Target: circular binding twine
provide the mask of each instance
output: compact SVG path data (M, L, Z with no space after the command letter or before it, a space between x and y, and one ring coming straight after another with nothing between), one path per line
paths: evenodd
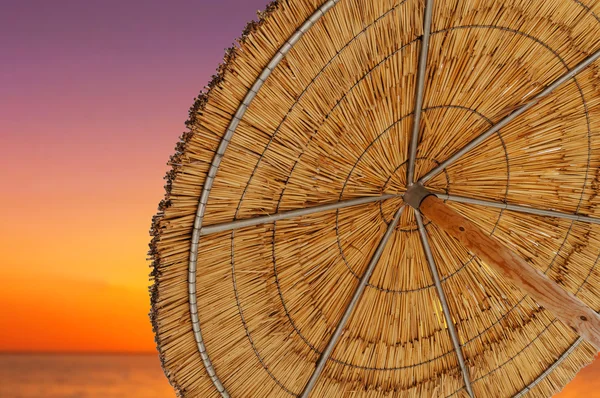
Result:
M165 373L180 395L194 397L274 397L301 396L390 223L393 231L359 301L313 389L313 397L468 396L467 381L476 397L550 396L558 391L595 357L595 349L428 220L423 222L459 343L455 346L421 241L413 208L406 206L396 227L392 222L406 189L420 50L423 37L424 0L291 0L273 2L255 23L249 25L235 48L229 50L213 82L192 107L188 127L170 163L166 196L153 223L152 320ZM600 310L600 225L451 200L454 196L599 218L600 156L600 64L596 60L528 110L426 182L425 187L450 199L446 202L595 310ZM600 2L578 0L474 2L434 0L415 169L416 180L422 177L600 49ZM203 235L205 227L386 194L386 199Z

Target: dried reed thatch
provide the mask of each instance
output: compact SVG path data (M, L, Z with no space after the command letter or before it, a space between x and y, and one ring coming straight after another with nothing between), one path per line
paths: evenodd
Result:
M593 347L428 220L424 221L438 275L432 270L422 244L413 209L403 204L415 110L422 108L414 174L418 180L499 121L536 97L543 89L600 49L600 2L595 0L433 0L422 107L418 107L419 63L426 17L425 0L281 0L270 4L257 23L249 24L237 46L230 50L213 81L192 107L188 126L170 162L166 196L153 223L152 320L165 372L180 395L192 397L300 397L387 231L392 232L360 298L311 393L315 397L475 397L548 396L560 390L597 353ZM534 214L510 208L509 204L600 218L600 62L591 62L587 67L425 183L430 190L446 195L449 204L595 310L600 310L600 225L593 222ZM354 205L288 217L284 212L359 198L373 198ZM217 224L283 213L279 220L231 229L209 229ZM454 328L458 339L458 351L451 337ZM447 315L439 297L447 300Z

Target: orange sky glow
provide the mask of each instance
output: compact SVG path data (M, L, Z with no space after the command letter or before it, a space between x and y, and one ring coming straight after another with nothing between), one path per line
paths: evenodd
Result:
M15 3L0 14L0 41L6 62L0 70L0 179L0 206L3 210L0 233L0 351L24 352L156 352L149 319L149 265L147 258L150 222L162 197L166 164L182 132L192 100L209 80L225 51L266 2L228 0L211 4L184 0L176 3L144 2L144 8L114 0L93 4L65 0L53 5L39 1L37 6Z
M112 0L93 6L85 2L65 1L51 8L41 1L36 8L15 2L0 14L0 46L9 62L0 68L0 207L2 211L0 235L0 352L157 352L149 320L149 264L147 260L150 221L162 196L166 163L184 127L188 109L203 85L208 82L224 53L258 9L263 9L267 0L150 2L147 11ZM585 369L559 397L600 397L600 362Z

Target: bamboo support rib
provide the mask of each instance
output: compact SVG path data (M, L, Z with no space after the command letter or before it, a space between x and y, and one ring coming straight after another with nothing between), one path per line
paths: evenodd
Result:
M388 242L392 236L398 224L405 207L403 205L395 214L394 218L388 227L373 256L354 293L353 296L336 328L325 349L321 355L316 365L315 369L300 396L302 398L307 398L315 386L320 376L324 369L326 364L343 332L345 325L348 322L362 295Z
M531 383L513 397L514 398L520 398L528 392L532 390L535 386L541 382L559 366L561 365L563 361L569 357L572 353L584 340L581 336L550 366L550 367L539 376Z
M451 165L468 152L482 143L488 138L506 126L516 118L532 108L544 98L549 95L560 86L580 73L596 60L600 58L600 50L598 50L569 71L564 74L526 103L505 117L489 129L474 139L443 162L423 176L418 182L423 184L438 174L443 170Z
M207 373L216 389L222 398L231 397L217 374L207 350L202 334L198 312L196 279L199 245L203 221L207 205L212 188L223 158L231 140L242 118L265 82L282 60L302 37L310 29L332 8L337 4L340 0L327 0L295 31L272 58L246 94L229 124L227 131L221 140L212 161L204 183L197 207L189 253L188 270L188 299L191 323L197 348Z
M474 394L471 383L469 371L466 365L454 322L447 301L445 293L442 286L439 274L431 249L426 229L419 211L417 210L415 213L422 245L426 256L440 301L448 329L457 357L462 374L466 389L470 397L474 398Z
M530 266L526 261L502 245L494 238L489 236L473 223L448 206L440 199L433 195L429 195L422 200L419 210L434 223L459 241L466 247L499 273L534 299L596 348L600 349L600 316L576 297L563 289L544 274Z
M200 231L200 236L210 235L211 234L259 225L292 218L305 216L328 211L343 209L349 207L362 205L375 202L383 201L399 196L392 194L369 197L364 197L310 207L282 212L274 214L233 221L226 223L212 225L203 227Z
M441 199L461 203L470 204L512 211L529 214L558 218L581 222L585 222L593 224L600 224L600 219L598 218L576 214L572 214L550 210L539 209L531 207L506 203L502 202L497 202L461 196L435 193Z
M427 0L425 5L423 35L422 35L416 88L415 97L415 107L413 120L412 133L409 151L409 161L407 169L407 181L408 185L412 185L414 181L415 164L416 160L418 143L419 139L420 125L424 97L425 79L427 68L427 60L432 21L433 5L433 0Z

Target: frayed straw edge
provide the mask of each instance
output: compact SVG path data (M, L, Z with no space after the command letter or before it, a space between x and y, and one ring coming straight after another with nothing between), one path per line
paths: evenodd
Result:
M189 111L189 118L185 123L187 130L181 136L175 148L175 153L166 164L172 167L165 175L165 198L159 202L157 214L152 219L152 223L149 233L152 238L149 244L149 256L150 266L152 270L149 276L152 284L149 288L151 307L149 316L162 369L170 384L175 390L178 397L185 397L185 389L178 384L168 368L160 337L158 318L159 289L161 273L160 268L161 260L158 247L161 232L159 226L165 214L165 210L171 206L171 194L172 186L180 170L182 157L186 151L188 142L193 135L192 128L197 123L199 114L201 115L210 99L212 91L220 86L225 79L227 73L231 71L231 65L235 60L247 39L264 24L267 19L277 10L283 0L274 0L267 5L264 11L257 11L258 20L253 20L248 23L242 32L241 36L234 41L234 45L226 50L223 61L217 68L217 73L211 77L211 80L194 100L194 102Z

